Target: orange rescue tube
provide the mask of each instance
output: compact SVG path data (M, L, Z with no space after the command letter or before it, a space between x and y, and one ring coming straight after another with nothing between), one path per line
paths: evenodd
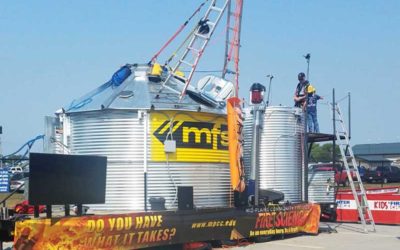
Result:
M245 188L245 177L243 159L242 136L243 120L242 115L241 104L241 100L236 97L232 97L227 100L228 126L229 152L230 167L231 179L231 183L233 191L243 192Z

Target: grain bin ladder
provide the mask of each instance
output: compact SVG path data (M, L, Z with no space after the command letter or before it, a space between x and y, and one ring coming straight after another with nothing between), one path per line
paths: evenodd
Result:
M230 4L230 0L223 1L223 5L217 6L216 4L217 0L213 0L207 10L202 20L205 24L209 26L209 30L206 34L202 34L199 32L201 27L200 27L193 33L189 43L181 57L175 65L171 70L170 73L162 84L163 88L166 88L180 95L180 100L184 97L186 90L190 84L191 79L194 73L200 58L203 53L205 48L214 32L217 25L221 19L228 4ZM177 74L181 65L189 67L190 69L187 77L183 77ZM174 81L180 85L182 85L180 90L175 87L170 82L171 77L175 77L181 79L183 83L179 83L179 81ZM210 20L211 16L215 16L213 20ZM191 52L195 55L191 57ZM215 12L216 16L213 15Z
M337 124L335 133L337 142L339 147L342 158L346 171L352 193L354 197L359 215L360 220L363 226L366 233L369 232L367 227L369 224L372 228L372 232L376 231L375 227L375 223L369 206L367 196L360 175L353 152L349 142L349 138L344 120L339 106L336 102L335 104L331 104L332 112L336 112L334 113L337 114L337 118L333 120ZM352 171L355 173L356 179L354 181L349 166L349 162L350 160L354 168Z

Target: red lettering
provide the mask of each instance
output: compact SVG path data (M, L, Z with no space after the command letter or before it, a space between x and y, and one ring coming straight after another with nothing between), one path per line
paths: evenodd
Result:
M255 227L257 229L261 227L261 224L260 226L262 219L263 218L259 215L256 220Z
M282 227L283 225L283 216L282 212L278 212L278 214L276 216L276 221L275 226L278 227Z
M374 204L374 208L381 209L388 209L388 205L386 201L375 201Z

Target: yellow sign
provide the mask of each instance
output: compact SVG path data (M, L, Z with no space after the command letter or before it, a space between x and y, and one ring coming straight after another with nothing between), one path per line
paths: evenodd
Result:
M229 163L228 140L228 131L226 116L222 115L216 115L197 112L163 111L165 112L151 112L151 161L158 161L191 162L212 162ZM176 152L170 153L166 153L164 147L164 141L169 140L175 141L176 145Z

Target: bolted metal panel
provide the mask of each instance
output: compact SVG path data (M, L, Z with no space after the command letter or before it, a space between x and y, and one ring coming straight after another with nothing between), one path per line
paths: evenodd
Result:
M224 128L225 117L200 113L191 114L186 117L195 117L200 122L212 123L216 126L213 132L211 148L202 151L195 148L181 151L182 157L154 161L154 156L152 150L157 150L157 155L165 154L159 144L154 148L154 126L149 122L145 122L138 115L138 111L119 110L73 113L69 114L70 126L71 131L69 139L69 144L72 154L103 155L108 157L106 193L106 204L89 205L93 210L144 210L144 177L145 165L147 172L147 198L162 196L166 199L166 205L168 209L176 208L177 204L176 190L178 186L194 186L194 203L196 207L226 207L231 204L232 194L230 186L230 171L227 159L227 150L221 146L221 130L221 124ZM198 162L199 158L193 162L188 161L192 155L198 158L203 157L203 162ZM179 136L176 132L174 140L180 140ZM207 116L207 120L201 120L202 116ZM145 120L151 116L144 116ZM179 114L174 117L180 118ZM147 123L147 130L144 128Z
M309 185L308 189L309 201L317 203L335 203L335 190L334 185L335 187L334 176L334 171L310 171L308 175L308 181Z
M227 146L225 147L226 116L197 112L183 112L166 111L150 113L148 145L148 173L147 188L148 198L153 197L164 197L166 200L166 209L173 209L177 207L177 186L193 186L194 205L197 207L226 207L230 206L233 194L230 184L230 172ZM161 138L159 134L165 134L171 131L172 135L168 135L168 139L176 140L176 153L172 153L166 154L163 147L163 142L166 137ZM198 131L202 131L203 135L197 134L198 144L194 139L197 135L192 132L187 135L183 135L183 131L192 131L191 126L196 127ZM169 124L165 123L166 119L171 121L171 117L174 125L171 129ZM186 142L191 141L192 143L182 143L188 135ZM188 125L187 129L180 127Z
M128 111L108 110L106 111L101 111L74 113L69 114L70 118L70 126L71 130L69 144L71 154L92 155L100 155L108 157L107 168L106 193L106 204L89 205L93 210L143 210L144 206L144 175L143 171L144 159L144 138L145 128L143 120L139 119L137 111Z
M227 164L209 163L190 163L172 162L168 163L164 162L150 162L148 166L148 197L162 197L166 199L166 209L172 209L177 207L177 186L193 186L193 198L195 207L228 207L231 202L230 175L230 170Z
M271 106L266 108L261 136L260 147L260 160L259 173L260 181L259 183L260 189L274 189L285 193L285 200L292 202L300 202L302 193L301 187L302 169L302 133L304 133L304 123L302 111L298 108L279 106Z

